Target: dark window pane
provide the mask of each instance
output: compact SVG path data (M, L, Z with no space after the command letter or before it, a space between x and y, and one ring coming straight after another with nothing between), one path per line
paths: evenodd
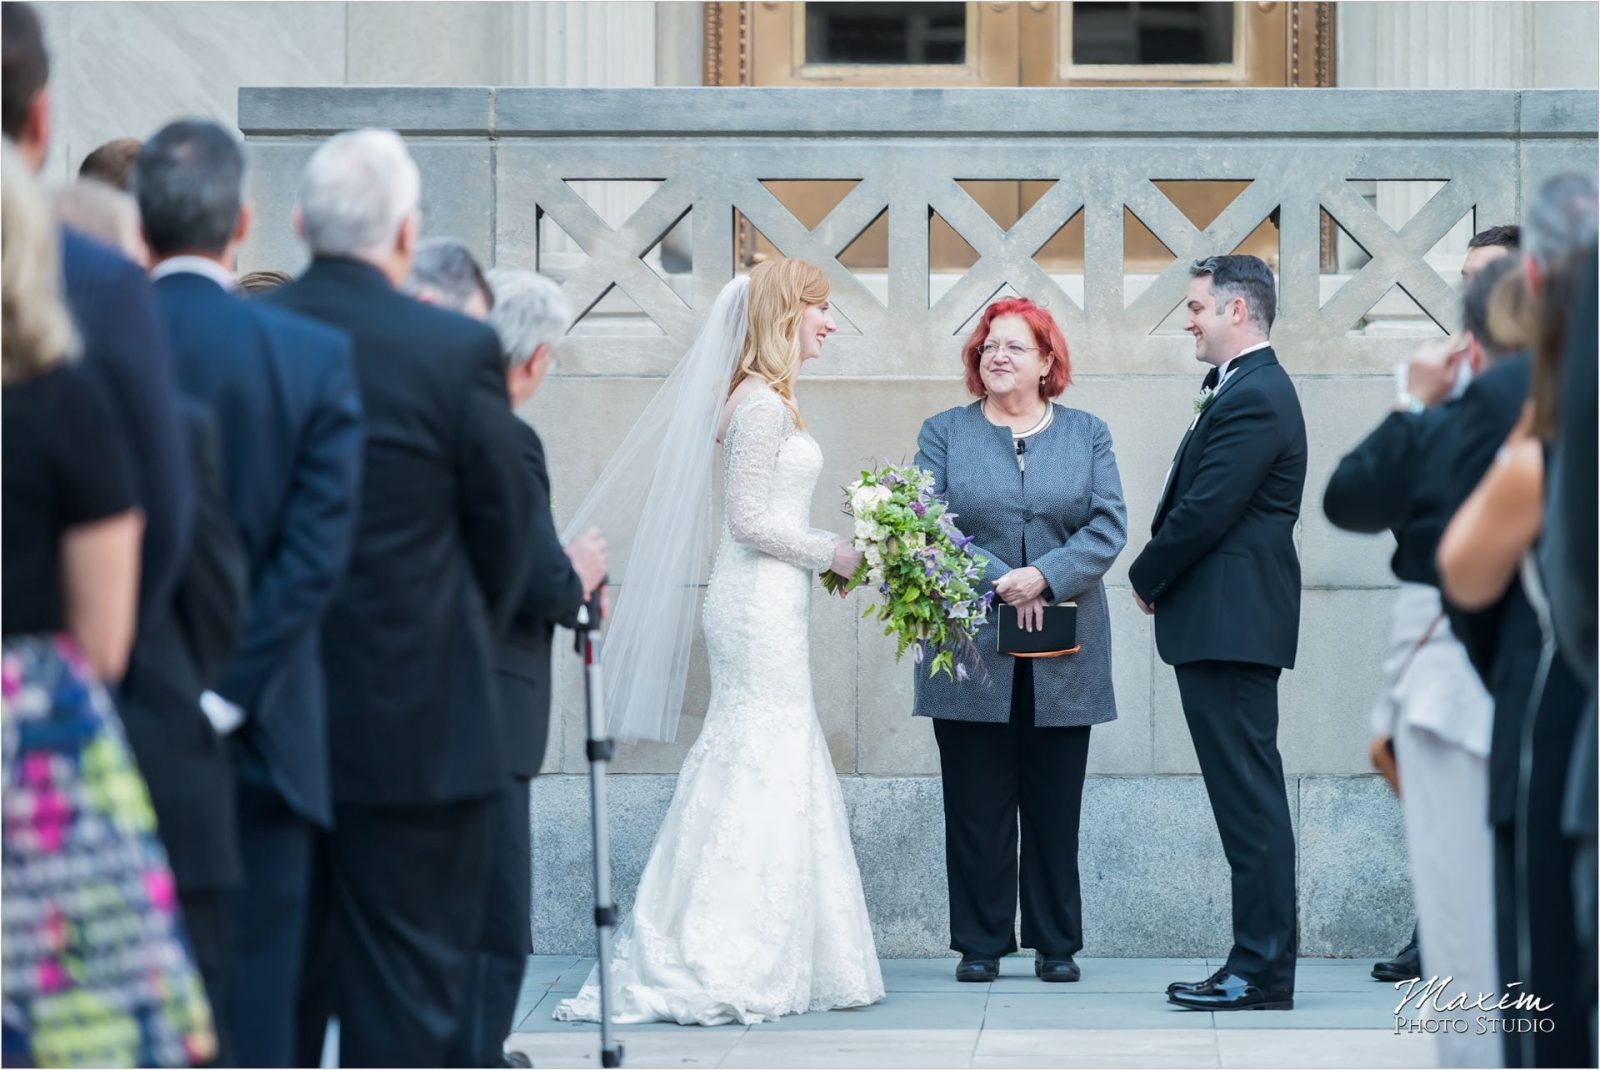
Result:
M1133 65L1226 64L1233 61L1235 5L1231 3L1187 2L1079 2L1072 5L1072 58L1075 65Z
M966 3L954 2L809 2L805 4L805 48L807 64L861 64L894 65L963 64L966 59Z

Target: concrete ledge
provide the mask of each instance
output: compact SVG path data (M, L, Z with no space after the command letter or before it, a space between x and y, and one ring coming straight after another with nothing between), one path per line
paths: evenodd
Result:
M1087 956L1217 958L1229 947L1230 881L1202 781L1194 776L1091 776L1085 787L1080 854ZM1412 924L1412 902L1398 806L1381 783L1371 776L1303 776L1286 782L1297 834L1302 956L1360 957L1387 954L1402 943ZM937 777L842 777L855 847L879 952L883 957L935 957L949 954L941 786ZM538 779L533 791L533 950L539 954L592 954L593 943L588 781L581 775L556 775ZM626 911L676 782L671 775L623 775L609 778L614 896Z
M249 136L323 134L373 124L412 133L543 137L676 136L927 138L945 136L1069 138L1078 136L1158 138L1175 141L1170 116L1188 111L1215 116L1224 140L1263 138L1492 138L1594 134L1597 93L1586 90L1435 90L1151 88L645 88L407 87L357 86L349 87L244 87L239 90L239 127Z
M487 87L354 86L350 87L241 87L238 98L239 128L248 137L307 135L325 135L365 127L391 128L405 134L470 135L487 136L493 129L493 90Z

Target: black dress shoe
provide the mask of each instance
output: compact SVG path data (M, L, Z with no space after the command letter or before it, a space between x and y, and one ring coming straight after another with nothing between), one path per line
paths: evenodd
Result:
M1417 934L1414 930L1411 940L1393 959L1376 963L1370 974L1375 980L1390 983L1407 981L1421 976L1420 950Z
M955 973L956 979L961 982L988 983L997 980L999 975L998 959L964 955L957 966Z
M1036 953L1035 970L1037 977L1046 982L1078 982L1081 977L1081 971L1071 955L1055 957L1048 957L1041 953Z
M1191 991L1177 991L1169 993L1169 1001L1185 1008L1209 1011L1259 1010L1289 1010L1293 1008L1293 991L1276 991L1264 989L1235 974L1225 973L1207 988Z
M1177 992L1195 992L1209 989L1227 974L1227 968L1224 966L1205 979L1197 982L1173 982L1168 985L1166 991L1169 996Z
M517 1051L503 1051L498 1066L502 1067L531 1068L533 1065L530 1058L524 1053Z

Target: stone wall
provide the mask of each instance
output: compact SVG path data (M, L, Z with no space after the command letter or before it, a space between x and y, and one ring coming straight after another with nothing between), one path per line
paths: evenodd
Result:
M1386 412L1394 392L1389 367L1417 338L1369 333L1366 312L1398 285L1443 329L1455 323L1455 291L1426 258L1461 218L1477 226L1514 219L1538 177L1569 166L1595 172L1595 92L1371 92L1348 90L531 90L527 89L245 89L239 113L252 150L259 228L242 267L293 266L303 259L285 223L296 172L321 136L357 125L388 125L406 132L423 170L425 231L461 237L489 262L547 268L545 216L581 251L559 273L585 318L563 344L561 368L522 415L540 429L552 464L558 520L569 516L734 267L734 208L784 251L823 265L851 330L835 337L798 395L827 459L812 523L842 531L840 486L864 463L909 457L924 416L963 401L957 355L959 328L1002 286L1049 301L1066 328L1078 381L1061 401L1105 417L1113 434L1130 517L1130 543L1110 576L1118 721L1095 730L1082 829L1087 954L1216 955L1227 947L1228 879L1173 681L1128 593L1125 568L1145 542L1154 500L1200 379L1189 340L1171 321L1189 256L1231 250L1272 213L1278 222L1282 309L1274 335L1307 414L1311 459L1299 540L1305 587L1299 665L1283 679L1281 743L1297 830L1303 953L1364 956L1394 950L1409 929L1412 911L1397 807L1366 768L1367 715L1376 691L1392 596L1388 540L1336 533L1321 517L1320 496L1331 465ZM813 601L811 643L818 709L849 804L872 916L885 955L939 955L947 943L938 767L929 722L909 717L911 670L861 613L866 594ZM582 699L576 660L561 647L547 770L533 796L536 951L580 953L590 945ZM697 734L707 697L703 657L696 655L678 741L623 748L612 770L612 824L619 900L627 904L684 753ZM1058 179L1031 214L1006 232L964 200L954 178ZM1253 179L1218 219L1200 229L1154 195L1151 180ZM820 226L801 225L762 185L763 179L860 179ZM1430 179L1447 183L1412 219L1390 229L1350 184ZM927 249L930 208L961 232L983 257L964 277L930 279ZM1120 262L1124 211L1133 211L1177 254L1168 270L1132 279ZM857 278L834 259L867 222L888 211L890 271ZM1082 211L1086 272L1052 276L1032 262L1037 246ZM1322 211L1360 240L1372 260L1352 275L1322 273ZM565 180L655 183L629 214L593 208ZM687 221L692 270L674 275L649 257L658 240ZM1185 135L1199 126L1230 131L1204 142ZM632 314L607 315L605 305L625 297Z

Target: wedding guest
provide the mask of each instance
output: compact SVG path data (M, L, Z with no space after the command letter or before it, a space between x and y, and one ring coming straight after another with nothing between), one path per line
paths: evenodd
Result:
M298 1059L310 1065L319 1059L323 1020L331 1011L340 1019L340 1065L446 1065L462 1017L462 999L481 935L481 909L492 862L493 813L507 776L494 674L494 637L511 619L524 583L534 499L509 406L501 347L491 329L464 316L412 300L398 290L411 273L419 224L420 174L398 134L370 129L337 134L314 152L302 176L295 218L314 259L300 279L262 298L348 333L366 426L359 519L350 568L324 620L321 637L331 740L334 825L324 844L328 883L317 889L312 909L334 926L312 930L313 955L304 967Z
M51 202L56 218L62 225L118 251L136 264L148 268L151 259L140 226L138 207L132 196L98 181L80 179L52 191Z
M1401 586L1394 608L1384 689L1373 711L1373 761L1402 800L1420 928L1427 931L1426 973L1416 961L1407 977L1454 977L1444 1004L1456 995L1497 991L1499 985L1494 942L1493 839L1486 821L1462 821L1461 813L1486 814L1492 701L1443 614L1433 558L1449 515L1441 479L1428 477L1427 464L1461 410L1452 396L1452 380L1467 370L1478 374L1514 353L1495 338L1488 326L1489 297L1503 277L1520 274L1520 261L1504 255L1481 266L1471 278L1463 302L1464 358L1448 345L1424 347L1412 360L1408 394L1424 393L1426 407L1417 412L1408 398L1338 464L1324 495L1324 512L1336 527L1368 533L1392 531L1397 545L1390 565ZM1427 1008L1427 1018L1467 1021L1466 1031L1443 1027L1435 1033L1440 1066L1498 1065L1499 1037L1475 1030L1470 1017Z
M80 179L94 180L123 192L130 192L134 162L141 148L141 143L138 138L124 137L107 142L90 152L81 163L78 174Z
M1584 699L1582 686L1563 658L1553 657L1543 587L1535 570L1522 566L1538 536L1544 449L1535 429L1549 426L1553 391L1542 385L1551 381L1560 332L1545 329L1535 343L1541 358L1515 357L1476 380L1463 396L1464 410L1476 413L1473 423L1458 421L1459 440L1447 458L1451 503L1460 503L1440 545L1437 561L1448 618L1496 702L1489 765L1489 818L1494 828L1496 856L1495 892L1498 957L1502 981L1518 980L1528 992L1574 992L1582 983L1572 888L1573 844L1560 830L1562 796ZM1564 174L1542 185L1530 202L1523 234L1526 296L1541 325L1563 322L1559 307L1576 271L1574 254L1595 241L1597 197L1591 180ZM1572 1065L1587 1058L1588 1042L1585 1015L1570 998L1548 1013L1557 1019L1556 1030L1503 1033L1507 1066ZM1531 364L1544 366L1529 408Z
M1473 235L1469 240L1467 253L1463 261L1460 273L1463 280L1469 280L1485 266L1504 256L1519 253L1521 228L1514 224L1491 226Z
M537 504L526 537L532 548L532 564L510 627L496 645L496 662L504 750L509 770L495 815L494 854L476 969L470 975L466 1015L454 1051L455 1066L530 1065L522 1053L506 1051L531 942L531 875L529 802L531 781L540 771L549 732L553 638L556 625L576 628L579 603L598 589L606 573L605 543L593 530L563 548L550 511L550 483L542 442L532 427L519 420L520 455ZM516 410L534 396L554 362L554 349L573 319L569 305L556 284L530 271L497 269L488 276L486 301L473 282L476 264L463 247L454 256L437 255L446 245L435 242L427 271L420 262L412 277L469 306L490 304L489 321L501 340L510 405ZM458 265L448 272L439 270L440 263Z
M945 818L952 949L962 954L955 973L959 981L986 982L997 978L1000 958L1018 949L1014 929L1019 893L1018 816L1021 822L1020 889L1022 945L1036 950L1035 973L1046 982L1073 982L1081 975L1073 956L1083 947L1077 840L1091 726L1115 720L1110 623L1103 578L1126 543L1126 514L1110 433L1102 419L1052 402L1071 383L1068 345L1050 312L1023 298L991 303L962 349L966 388L978 401L927 418L919 433L916 463L934 474L934 492L944 496L985 565L984 581L1031 626L1039 626L1045 606L1076 602L1078 652L1046 659L1017 658L997 652L997 605L976 638L979 665L965 683L932 677L920 666L915 677L915 715L931 717L940 756Z
M5 896L0 900L6 960L2 1054L6 1065L185 1065L210 1058L216 1049L205 998L186 951L165 854L107 687L123 675L134 636L141 520L128 452L98 378L77 361L78 342L60 294L57 228L25 162L9 142L0 152L0 378L3 394L0 494L3 498L3 655L5 680L4 797Z
M171 381L168 343L156 316L152 291L143 269L100 244L63 227L60 249L66 299L83 346L83 364L88 373L99 378L133 462L138 500L145 519L141 553L139 594L140 620L167 606L187 551L196 496ZM50 126L49 62L36 14L28 4L8 0L0 5L0 126L26 163L37 173L46 159Z
M289 283L294 278L289 273L273 269L245 273L237 278L234 288L241 294L252 296L269 292Z
M481 321L487 318L494 303L494 295L480 265L464 245L452 239L430 239L419 244L411 275L404 288L406 292L428 303L440 305Z
M153 271L157 301L172 342L175 376L182 391L216 408L227 493L224 508L243 540L250 605L237 645L230 646L202 701L218 730L227 734L237 788L238 852L243 866L244 885L227 905L230 986L241 998L223 1002L238 1061L244 1065L289 1065L294 1054L293 1033L315 835L331 823L326 706L316 632L348 561L356 520L362 439L361 414L347 337L313 320L234 294L231 266L250 226L244 154L231 134L208 120L170 123L145 143L134 168L143 227L157 261Z
M1210 364L1189 430L1181 439L1152 523L1152 538L1128 570L1136 604L1154 617L1157 652L1175 671L1184 710L1232 877L1233 947L1222 967L1203 981L1170 984L1168 1000L1196 1010L1292 1009L1297 945L1295 846L1277 741L1279 677L1294 666L1299 633L1300 569L1294 539L1306 473L1307 437L1298 397L1268 338L1276 313L1275 281L1269 267L1257 257L1229 254L1194 262L1186 306L1197 361Z

